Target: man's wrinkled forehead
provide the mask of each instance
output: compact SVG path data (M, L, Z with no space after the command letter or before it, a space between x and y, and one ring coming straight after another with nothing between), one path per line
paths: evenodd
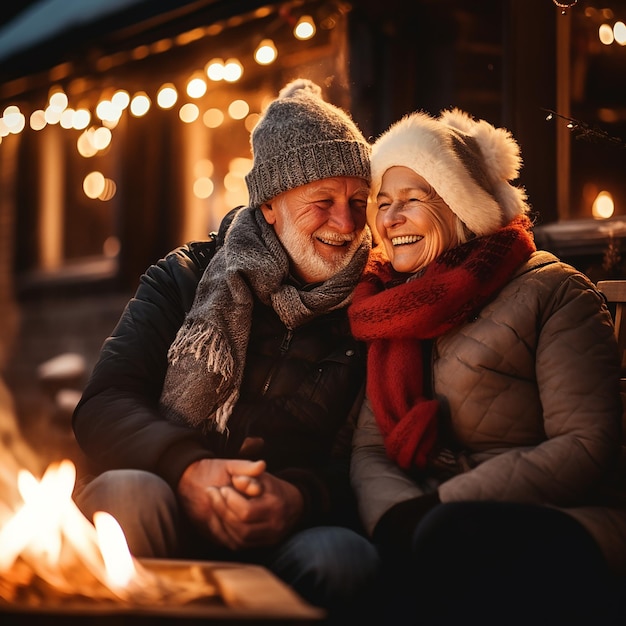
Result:
M350 196L361 193L367 195L370 189L369 183L364 179L354 177L342 176L337 177L327 178L311 182L301 187L302 191L310 191L318 193L329 193L346 192Z

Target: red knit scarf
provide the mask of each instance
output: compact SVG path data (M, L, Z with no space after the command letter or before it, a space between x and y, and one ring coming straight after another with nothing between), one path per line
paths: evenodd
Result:
M413 465L423 469L436 440L438 401L424 397L421 341L438 337L472 318L507 283L514 272L536 250L530 230L530 220L522 217L491 235L477 238L443 253L426 267L424 271L406 282L406 275L396 273L379 248L372 250L363 278L355 290L349 315L352 331L355 337L368 343L368 367L367 392L378 424L384 437L387 454L406 470Z

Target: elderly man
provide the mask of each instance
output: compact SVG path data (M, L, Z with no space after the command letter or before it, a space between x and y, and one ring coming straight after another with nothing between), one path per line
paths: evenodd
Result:
M78 487L76 501L88 517L98 510L110 511L122 525L134 555L148 557L183 557L256 562L265 565L313 603L337 615L358 603L373 581L377 567L377 553L352 524L356 517L347 476L351 420L359 408L364 375L364 348L351 337L345 311L368 257L372 239L365 220L370 177L370 146L347 113L323 100L319 86L300 78L286 86L268 108L251 135L254 164L246 179L249 191L249 206L231 211L213 240L181 247L147 270L111 337L107 340L74 415L73 426L79 445L101 474Z

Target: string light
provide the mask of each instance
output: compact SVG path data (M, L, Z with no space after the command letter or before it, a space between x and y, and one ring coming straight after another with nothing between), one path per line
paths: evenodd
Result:
M224 65L224 75L223 77L226 82L235 82L239 80L243 74L243 66L238 59L232 58L226 61Z
M145 92L139 92L132 97L130 104L130 111L133 116L137 117L141 117L147 113L150 108L151 103L149 98Z
M52 125L57 124L60 120L62 113L63 112L55 109L49 105L45 110L45 119L48 124Z
M3 116L3 120L6 127L11 133L16 133L20 131L16 130L22 126L23 115L20 110L16 105L9 105L4 111Z
M210 178L206 177L199 177L194 181L193 186L193 191L195 196L201 199L207 199L213 193L214 189L214 183Z
M614 144L626 149L626 144L622 139L610 135L605 131L596 127L592 127L588 124L570 117L561 115L554 111L547 109L542 109L548 113L545 120L550 121L556 117L565 121L567 128L575 134L576 139L582 139L590 141L600 141Z
M175 85L171 83L164 83L159 89L157 96L157 105L163 109L168 109L172 108L175 104L178 98L178 94Z
M109 128L103 126L94 130L92 142L95 148L99 151L103 150L109 146L113 137Z
M259 44L254 53L254 60L260 65L268 65L275 61L277 57L277 49L274 43L271 39L263 39Z
M557 7L561 9L561 15L567 15L567 10L577 4L578 0L569 0L571 1L563 0L553 0L553 2Z
M88 198L94 199L101 195L105 189L105 177L100 171L93 171L86 175L83 181L83 191Z
M116 108L110 100L102 100L97 104L95 112L97 117L102 121L110 120L111 121L118 119L118 111L121 116L121 112Z
M249 111L249 105L245 100L237 99L230 103L228 107L228 113L231 118L237 120L243 119L248 115Z
M602 190L597 195L592 205L592 215L594 218L607 219L611 217L614 213L615 206L612 194L606 190Z
M65 129L69 129L73 127L73 120L74 110L68 107L62 112L60 120L60 126Z
M45 120L44 111L40 109L33 112L30 117L30 127L36 131L41 130L47 125Z
M209 128L217 128L223 123L224 119L224 113L220 109L214 108L209 108L204 114L202 120L205 126Z
M68 103L68 98L66 94L61 91L57 91L50 96L49 101L49 105L52 110L56 112L61 112L67 107Z
M78 152L83 158L90 158L96 155L98 151L94 145L93 137L95 130L94 128L90 128L81 133L76 143Z
M29 126L34 130L41 130L47 125L59 124L65 128L84 131L88 127L91 120L91 112L83 106L75 110L69 109L69 99L63 89L56 85L50 89L47 107L32 112L29 119ZM110 99L104 99L97 103L94 112L104 125L113 129L121 117L123 111L129 107L131 115L138 117L145 115L151 107L151 100L145 92L138 92L132 99L127 91L120 89ZM214 58L205 65L204 72L211 81L237 82L242 76L245 68L238 59L232 58L225 62L219 58ZM315 22L310 15L303 15L297 20L290 14L288 5L283 5L278 13L280 20L289 24L293 29L294 37L303 40L311 38L316 32ZM254 53L255 61L261 65L268 65L277 59L278 51L272 39L266 38L259 45ZM13 122L10 113L0 116L0 138L12 134L17 134L25 127L26 119L21 113ZM159 88L156 96L158 105L162 108L172 108L178 99L178 92L172 82ZM196 72L188 87L190 97L198 98L205 94L208 88L205 81ZM141 59L150 53L149 46L141 46L141 53L136 49L126 54L125 58ZM153 46L154 54L169 49L175 44L168 39L168 46ZM216 29L206 30L204 34L218 34L224 29L215 25ZM200 30L198 30L194 41L199 38Z
M302 15L296 24L293 31L295 37L300 40L307 40L311 38L315 35L316 29L314 21L310 15Z
M224 76L224 64L223 59L215 58L210 61L206 64L205 71L208 78L213 81L219 81L223 80Z
M128 106L130 102L130 96L128 92L124 90L119 90L114 93L111 99L112 104L121 111L125 110Z
M89 124L91 120L91 114L89 110L85 108L80 108L75 111L72 122L74 129L78 130L82 130L86 128Z
M69 106L69 99L63 88L56 84L49 89L46 107L32 111L28 120L16 105L10 105L0 116L0 141L9 134L20 134L27 122L32 130L39 131L49 125L58 124L64 129L81 131L76 142L78 153L84 158L93 157L110 145L112 138L111 129L115 128L127 107L132 116L141 117L147 114L151 107L151 97L144 91L137 91L132 97L125 89L119 89L111 95L111 89L106 89L107 95L88 108L82 101L76 109ZM316 25L311 15L303 15L297 20L290 14L288 5L283 5L277 15L278 20L274 25L264 29L266 36L254 51L253 58L258 65L268 66L277 59L278 51L275 43L268 35L286 22L297 40L311 39L316 33ZM214 57L205 65L204 69L193 74L185 87L189 98L202 98L209 88L205 79L234 83L243 76L244 66L239 59L233 57L226 60ZM120 52L111 60L110 67L165 51L176 45L185 45L200 38L202 29L196 29L193 39L186 40L167 40L167 45L142 46L131 51ZM188 103L179 108L179 118L187 124L201 117L204 124L209 128L215 128L223 124L225 112L215 108L208 109L203 115L195 104ZM116 193L115 183L97 171L84 182L89 189L88 197L109 201ZM259 117L259 113L250 113L248 103L234 100L228 108L228 115L234 120L242 120L247 131L251 131ZM162 84L155 93L155 100L161 109L170 109L174 107L179 98L178 88L172 82ZM210 178L205 176L196 191L199 197L208 197L212 192L206 182ZM213 36L221 33L225 23L203 30L205 36ZM98 119L101 125L91 126L92 115ZM259 14L255 17L267 17Z
M614 39L619 45L624 46L626 45L626 25L623 21L619 21L614 24L613 31L614 35Z
M199 109L197 105L193 103L186 103L180 108L179 113L179 118L185 123L191 123L197 120L200 114Z
M613 28L608 24L601 24L598 30L598 36L601 43L605 45L610 45L614 42L614 37Z
M207 86L206 82L203 77L196 73L191 78L187 83L186 92L189 97L194 98L198 98L203 97L207 90Z

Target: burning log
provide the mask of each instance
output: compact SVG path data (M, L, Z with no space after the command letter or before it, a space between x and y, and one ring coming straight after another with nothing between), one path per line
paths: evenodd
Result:
M97 514L93 525L84 517L71 498L75 480L75 467L68 460L49 465L40 482L25 469L18 472L18 489L24 501L14 509L4 501L0 513L0 599L10 603L20 601L32 605L61 601L68 597L83 597L101 601L130 602L134 605L167 602L181 604L202 597L214 595L217 591L197 576L181 581L159 577L131 556L122 531L114 518L103 512Z
M82 514L72 499L76 471L71 461L50 464L39 481L27 469L18 470L16 488L0 492L0 620L5 624L11 614L25 615L27 624L33 614L44 615L51 613L100 615L104 613L160 616L237 619L291 619L300 624L321 619L325 613L307 604L262 567L244 564L137 559L131 555L121 527L113 517L103 512L96 513L93 525ZM20 493L13 502L7 495Z
M72 499L76 475L74 464L68 460L49 464L39 481L34 474L40 472L37 456L21 438L14 422L3 419L12 416L0 380L0 426L11 425L9 436L0 436L0 620L2 624L31 624L39 616L48 624L47 616L62 613L64 617L114 615L150 616L180 618L239 620L290 620L302 624L322 619L324 612L309 605L262 567L246 564L145 559L139 560L131 555L121 527L113 517L103 512L97 513L92 523L85 518Z

